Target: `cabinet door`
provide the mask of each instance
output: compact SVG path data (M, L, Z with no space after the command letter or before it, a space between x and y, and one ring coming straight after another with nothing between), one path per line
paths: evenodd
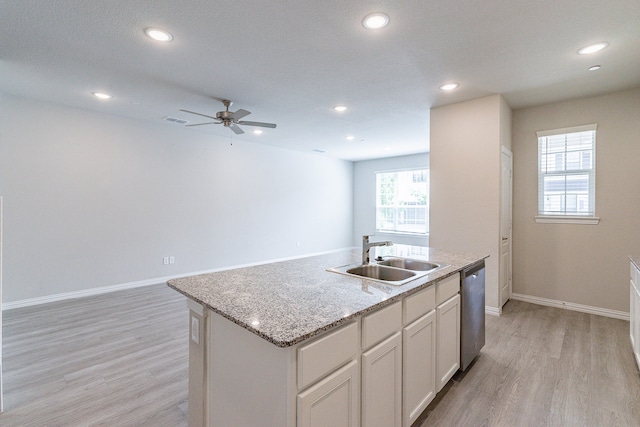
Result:
M441 390L451 378L459 368L460 352L460 296L458 294L436 308L437 316L436 322L437 328L437 356L436 360L437 380L437 391Z
M401 427L402 375L402 334L398 332L389 338L366 352L362 354L362 427Z
M298 427L358 427L360 410L359 401L359 364L354 360L298 395L297 401Z
M408 427L417 419L436 395L436 309L428 313L403 329L403 426Z

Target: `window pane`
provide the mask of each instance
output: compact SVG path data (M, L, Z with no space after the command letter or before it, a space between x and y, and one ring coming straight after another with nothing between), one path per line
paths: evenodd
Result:
M539 214L556 215L594 215L595 197L595 130L588 130L554 135L543 136L538 138L539 148Z
M404 171L382 172L376 174L376 228L380 231L387 231L425 234L428 230L428 198L429 178L428 169Z

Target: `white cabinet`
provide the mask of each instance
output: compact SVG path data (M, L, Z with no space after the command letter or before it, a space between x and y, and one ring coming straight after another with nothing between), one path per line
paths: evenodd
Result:
M359 371L359 364L354 360L298 395L297 402L297 411L298 415L297 426L302 427L318 427L322 426L349 427L359 427L359 383L358 379Z
M631 263L630 268L630 338L633 350L638 367L640 368L640 270L637 269L633 263Z
M455 274L368 313L322 335L291 347L279 348L193 301L190 305L192 315L202 322L197 342L192 339L190 346L190 379L203 379L190 385L190 401L198 403L190 406L190 426L233 426L258 425L266 427L410 427L459 367L460 314L459 275Z
M362 427L401 427L402 375L402 335L397 331L394 335L362 354Z
M353 322L345 326L327 334L307 344L302 345L298 350L298 388L301 390L329 373L341 365L350 360L355 358L358 351L358 343L359 333L357 323Z
M360 366L357 361L359 334L359 329L356 321L347 325L299 347L297 359L298 374L297 427L342 426L359 426L360 422Z
M403 329L403 426L408 427L420 416L423 411L436 395L436 311L432 309L429 313L410 324Z
M436 311L437 339L437 352L436 363L437 385L437 391L441 390L451 378L459 368L460 352L460 296L457 294L445 302L437 306Z

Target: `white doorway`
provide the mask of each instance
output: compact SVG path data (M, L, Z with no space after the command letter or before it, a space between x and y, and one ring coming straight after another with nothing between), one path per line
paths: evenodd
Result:
M2 374L2 250L3 242L2 238L3 220L3 203L2 205L3 200L0 195L0 412L4 411L3 410L3 397Z
M512 171L513 165L513 153L503 145L502 149L501 168L501 225L501 235L499 271L500 291L500 305L501 307L510 299L512 291L512 247L511 243L512 237L512 189L513 175Z

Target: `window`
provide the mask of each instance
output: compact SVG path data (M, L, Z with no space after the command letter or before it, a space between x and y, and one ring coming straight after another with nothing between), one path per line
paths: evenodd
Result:
M376 174L376 231L421 234L427 234L429 226L428 206L429 200L429 169L424 169L378 172Z
M535 221L542 222L551 219L555 219L559 222L581 222L585 219L595 219L595 153L596 125L587 125L578 127L538 132L538 216Z

